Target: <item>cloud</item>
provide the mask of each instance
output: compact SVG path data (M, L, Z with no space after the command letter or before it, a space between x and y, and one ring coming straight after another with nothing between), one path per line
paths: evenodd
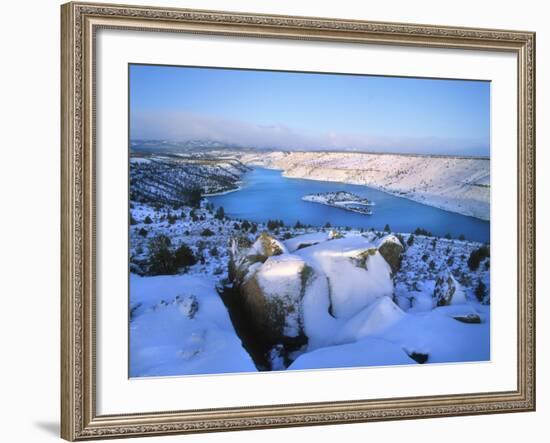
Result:
M210 115L190 112L145 112L133 111L131 117L131 139L148 139L178 141L199 140L206 140L246 147L265 149L304 150L350 150L388 152L469 155L488 155L488 150L481 141L470 139L446 139L438 137L404 137L387 135L352 134L338 133L329 131L317 134L305 134L282 124L264 125L227 119Z

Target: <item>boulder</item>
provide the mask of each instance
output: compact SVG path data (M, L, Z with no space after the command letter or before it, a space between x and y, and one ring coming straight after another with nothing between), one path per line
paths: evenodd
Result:
M474 313L470 313L470 314L455 316L453 318L458 321L463 323L472 324L477 324L481 323L481 319L479 315Z
M341 239L336 239L296 251L296 254L303 258L308 263L319 273L325 276L328 286L328 295L330 302L329 314L338 319L349 319L380 297L385 296L392 296L394 290L391 275L391 267L377 249L376 245L363 236L349 236Z
M257 263L263 264L269 257L283 254L287 252L286 247L278 240L264 232L259 237L253 244L246 236L235 237L231 239L230 256L228 267L228 274L229 278L235 285L240 286L249 272L251 267Z
M258 255L266 258L283 254L288 252L286 248L282 242L271 236L267 233L263 232L254 243L250 249L249 253L253 255Z
M401 264L402 255L404 248L399 239L395 236L390 234L383 237L377 242L377 248L379 252L390 266L394 275L400 268Z
M435 306L446 306L452 304L465 303L465 295L460 284L456 280L448 269L446 269L439 274L436 280L433 295L433 301Z
M243 282L240 287L240 293L243 304L256 331L263 335L264 340L272 344L281 343L285 344L303 342L304 337L303 324L302 299L304 295L306 286L313 271L300 257L289 254L268 257L263 264L254 267L253 271Z

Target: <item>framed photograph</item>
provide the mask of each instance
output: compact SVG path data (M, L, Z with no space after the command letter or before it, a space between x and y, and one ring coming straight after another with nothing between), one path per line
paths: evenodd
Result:
M528 32L98 4L76 2L62 5L62 393L62 438L73 440L527 411L535 410L535 33Z

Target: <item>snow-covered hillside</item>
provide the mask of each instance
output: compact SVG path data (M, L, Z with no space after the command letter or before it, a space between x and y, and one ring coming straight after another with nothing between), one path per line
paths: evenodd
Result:
M489 221L490 211L490 161L486 159L434 156L423 156L388 154L330 152L263 152L261 153L246 153L239 157L243 163L271 168L282 169L286 177L339 182L369 186L392 194L397 195L425 204L461 214L472 216Z
M234 157L201 155L165 154L141 154L132 156L130 160L130 186L131 200L140 202L177 204L185 202L192 197L191 193L198 188L202 194L213 194L237 189L241 175L249 169Z

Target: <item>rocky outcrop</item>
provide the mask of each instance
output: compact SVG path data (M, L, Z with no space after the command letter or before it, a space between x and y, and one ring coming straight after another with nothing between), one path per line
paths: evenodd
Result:
M278 240L266 233L262 233L254 243L237 238L233 239L229 264L229 277L235 287L239 292L243 306L254 328L266 342L275 344L296 341L303 341L303 317L301 311L301 302L307 281L307 276L313 272L300 257L289 254L285 246Z
M309 275L313 272L301 258L290 254L286 254L269 258L250 275L243 283L240 289L240 293L255 329L262 334L267 341L273 343L287 343L298 340L304 336L303 325L302 300Z
M232 249L229 275L240 301L253 328L271 347L281 343L286 349L304 342L308 336L315 340L322 336L318 341L327 341L322 330L325 322L345 322L353 318L364 309L383 298L390 298L393 292L392 269L390 262L397 263L403 248L395 237L387 236L377 244L360 235L330 240L328 235L318 244L295 249L302 241L290 242L288 249L295 250L291 254L284 245L272 236L264 233L252 244L235 239ZM363 317L357 318L353 325L360 329L357 324Z
M452 304L465 303L465 295L460 284L456 280L448 269L446 269L437 276L433 294L433 301L435 306L446 306Z
M396 236L392 235L387 235L380 239L377 245L379 253L383 256L386 261L390 266L394 275L399 269L401 265L402 255L404 248L400 241Z
M246 236L234 237L231 242L228 275L230 280L238 286L242 284L247 274L255 263L263 264L269 257L283 254L287 252L286 247L278 240L264 232L259 237L253 244Z

